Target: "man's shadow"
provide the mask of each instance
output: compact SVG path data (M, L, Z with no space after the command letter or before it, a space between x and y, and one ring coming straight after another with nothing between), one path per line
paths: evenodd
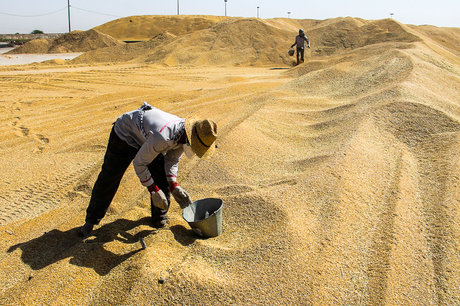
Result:
M66 258L71 258L70 263L78 266L91 268L100 275L106 275L115 267L141 250L142 250L139 239L151 234L154 230L144 230L132 236L128 231L142 225L151 225L151 217L146 217L136 221L120 219L108 224L104 225L93 231L91 236L83 242L78 235L79 227L64 231L54 229L37 238L10 247L7 252L12 252L19 248L22 250L21 260L28 265L34 270L39 270ZM105 249L103 244L116 240L128 244L139 243L139 248L124 254L119 255Z

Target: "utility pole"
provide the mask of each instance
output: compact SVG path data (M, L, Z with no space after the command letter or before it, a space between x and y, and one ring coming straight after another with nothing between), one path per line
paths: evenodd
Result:
M179 0L177 0L177 15L180 15L179 6Z
M71 31L71 24L70 9L70 0L66 1L68 2L68 20L69 34Z
M259 8L261 7L257 6L257 18L259 18Z
M227 16L227 0L224 0L225 6L225 16Z

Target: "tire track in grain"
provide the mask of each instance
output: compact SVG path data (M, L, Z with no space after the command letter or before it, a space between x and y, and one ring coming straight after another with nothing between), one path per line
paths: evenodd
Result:
M0 226L23 219L34 217L52 209L59 205L69 191L69 187L76 183L79 185L75 187L76 192L81 190L81 183L78 177L85 177L95 166L95 164L89 164L76 171L63 176L58 176L51 180L45 180L37 182L24 186L4 195L0 195Z
M449 202L446 198L446 192L450 174L449 173L449 148L456 144L449 135L444 135L447 137L431 137L425 142L421 143L421 147L419 157L420 167L424 177L420 182L422 189L425 225L427 229L427 240L431 255L431 261L433 261L435 292L438 305L450 304L453 294L449 290L449 285L451 273L451 267L455 266L451 260L455 257L454 253L458 251L452 238L454 235L453 227L456 225L449 211Z
M453 239L455 222L450 211L453 207L452 201L446 198L449 180L452 176L451 169L451 160L452 152L458 153L456 136L460 130L460 125L445 113L432 107L410 101L404 101L399 103L393 103L385 106L381 109L390 113L380 117L388 129L400 141L406 145L416 158L419 171L418 176L420 198L422 199L423 211L422 219L426 234L427 245L433 266L432 276L434 283L434 291L438 304L449 304L453 293L450 285L455 277L452 273L452 268L455 264L457 249Z
M388 187L382 202L380 215L378 216L373 239L373 243L370 250L369 262L367 272L369 280L368 284L369 300L371 305L376 305L385 304L386 300L388 284L388 273L390 266L391 255L393 243L395 239L394 235L395 217L395 208L397 204L399 191L399 185L402 175L402 153L400 153L397 159L392 181Z

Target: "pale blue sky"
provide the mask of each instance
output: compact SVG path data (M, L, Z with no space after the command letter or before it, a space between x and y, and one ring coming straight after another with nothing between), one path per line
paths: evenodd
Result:
M393 18L405 24L428 24L439 26L460 27L460 0L439 0L435 1L421 0L389 0L383 1L361 0L318 0L314 1L304 0L227 0L227 16L257 17L257 6L261 7L258 12L261 18L288 17L288 12L292 12L289 17L297 19L323 19L348 16L369 19L377 19L388 18L393 13ZM68 31L67 0L0 0L0 33L29 33L36 28L48 33ZM70 0L71 8L71 22L72 30L86 30L120 17L136 15L177 15L177 0L113 0L109 1L95 0ZM180 14L191 15L224 15L225 9L224 0L179 0Z

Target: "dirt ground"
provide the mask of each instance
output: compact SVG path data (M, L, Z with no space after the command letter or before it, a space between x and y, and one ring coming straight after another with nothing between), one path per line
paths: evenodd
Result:
M307 62L297 67L282 63L251 65L178 64L179 60L165 62L135 61L108 64L79 62L0 67L0 174L0 305L68 304L75 305L239 304L298 304L329 305L333 304L452 305L460 302L460 67L458 29L404 26L405 36L401 39L367 43L341 51L307 52ZM196 199L216 196L224 201L222 235L208 239L197 238L182 217L180 208L174 201L169 212L170 224L159 231L150 226L148 192L140 185L131 165L107 214L92 236L83 241L77 237L78 228L83 224L91 190L100 169L112 123L120 114L138 108L144 102L182 117L212 118L218 125L218 148L211 160L181 158L178 181ZM352 24L367 34L364 21L354 20ZM143 237L148 248L142 250L138 238ZM283 21L269 21L279 26Z

